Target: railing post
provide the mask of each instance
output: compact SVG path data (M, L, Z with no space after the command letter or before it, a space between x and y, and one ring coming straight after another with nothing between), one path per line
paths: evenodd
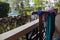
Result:
M45 32L46 25L43 24L43 22L45 22L45 24L46 24L46 14L48 14L49 12L45 12L45 11L43 11L43 14L39 15L39 35L40 35L40 40L43 40L44 38L43 38L43 34ZM44 19L43 18L44 17ZM44 26L43 25L44 25ZM44 31L44 32L43 31Z
M43 31L42 22L42 15L40 15L39 18L39 30L40 40L43 40L43 36L42 29Z

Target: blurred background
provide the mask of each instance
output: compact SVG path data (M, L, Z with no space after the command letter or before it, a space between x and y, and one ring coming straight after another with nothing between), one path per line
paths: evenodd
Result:
M43 11L45 10L46 11L50 9L51 7L55 7L53 8L58 9L60 4L60 0L0 0L0 9L1 9L0 12L0 34L4 33L11 30L23 25L29 22L33 21L40 18L39 17L37 14L34 15L31 13L36 12L40 10L44 10ZM24 36L18 39L19 40L26 40L26 36ZM2 5L3 7L2 9L1 7ZM4 4L1 4L2 3ZM6 6L5 7L5 5L6 5ZM3 12L2 10L3 9ZM37 40L37 39L36 38L36 40Z

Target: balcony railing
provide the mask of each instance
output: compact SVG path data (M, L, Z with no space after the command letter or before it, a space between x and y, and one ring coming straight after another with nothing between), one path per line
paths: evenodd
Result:
M0 40L16 40L20 37L21 37L27 33L33 30L35 28L34 24L35 25L40 22L39 21L38 19L31 22L28 22L28 23L19 27L9 31L2 34L0 34Z

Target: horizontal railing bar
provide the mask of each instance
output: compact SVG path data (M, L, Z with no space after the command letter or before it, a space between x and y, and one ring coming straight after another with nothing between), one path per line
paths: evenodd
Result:
M2 34L0 34L0 40L6 40L4 39L9 40L14 40L23 35L27 33L33 29L34 28L36 27L32 26L36 24L40 21L38 20L39 19L35 20L24 25L14 29L9 31Z

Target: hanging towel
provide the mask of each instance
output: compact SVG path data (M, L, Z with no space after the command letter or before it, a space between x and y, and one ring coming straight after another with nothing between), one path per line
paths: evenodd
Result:
M51 14L50 12L47 16L47 22L46 26L47 24L46 31L46 40L52 40L53 32L54 34L55 24L55 13L53 11Z

